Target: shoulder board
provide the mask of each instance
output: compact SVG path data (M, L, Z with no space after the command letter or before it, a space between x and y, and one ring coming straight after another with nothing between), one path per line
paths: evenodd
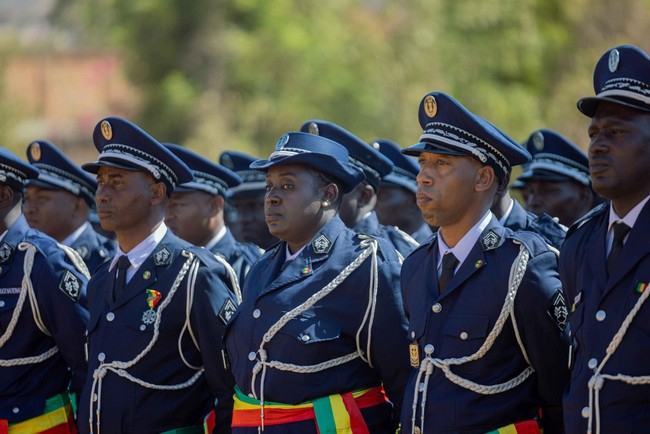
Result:
M590 220L595 217L604 213L609 209L609 200L597 206L590 211L577 221L568 229L567 233L567 237L568 237Z
M557 249L547 243L541 235L535 232L527 230L522 230L518 231L514 231L509 237L516 244L523 244L528 250L533 257L549 251L556 251Z

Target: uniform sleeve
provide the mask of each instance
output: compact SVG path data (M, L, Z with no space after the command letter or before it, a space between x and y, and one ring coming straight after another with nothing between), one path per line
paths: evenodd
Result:
M229 291L215 270L218 264L209 267L202 265L197 276L195 288L195 296L192 309L191 324L199 345L204 366L206 379L216 399L215 410L215 424L214 433L223 434L231 432L231 427L234 387L234 379L224 365L222 349L225 325L236 309L236 304Z
M570 372L567 365L568 349L568 336L566 328L567 310L557 270L557 255L547 250L546 252L530 259L523 279L520 285L515 304L515 312L518 328L530 361L536 372L538 389L542 402L542 418L545 434L563 433L562 394L569 380Z
M400 288L400 265L396 259L383 262L379 264L379 283L377 301L371 339L371 360L374 367L382 378L386 394L394 406L393 413L393 419L396 427L399 421L404 392L411 369L408 358L407 323L403 307Z
M32 282L44 323L50 333L67 365L71 370L72 376L70 390L79 396L86 378L87 366L84 349L86 324L88 319L88 311L82 306L82 302L85 298L87 279L71 264L63 251L56 249L50 249L46 255L39 251L36 256L31 275Z

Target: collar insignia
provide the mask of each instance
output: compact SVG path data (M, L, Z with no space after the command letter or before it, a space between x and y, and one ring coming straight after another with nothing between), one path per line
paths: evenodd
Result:
M157 266L165 265L169 265L171 261L171 252L165 247L164 247L158 251L154 254L154 264Z
M4 263L5 262L9 259L13 252L13 248L8 244L4 241L0 247L0 263Z
M322 234L314 240L312 244L313 249L315 253L320 254L325 254L329 252L331 248L332 243L325 234Z
M496 248L500 240L500 237L493 230L489 230L483 237L480 241L483 250L492 250Z

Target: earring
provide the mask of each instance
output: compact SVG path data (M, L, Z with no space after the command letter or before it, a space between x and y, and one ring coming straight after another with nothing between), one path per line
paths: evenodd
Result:
M329 201L323 201L322 204L323 207L328 207L330 205Z

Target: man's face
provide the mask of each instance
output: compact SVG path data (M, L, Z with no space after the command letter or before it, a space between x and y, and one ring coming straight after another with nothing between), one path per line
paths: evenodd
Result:
M152 207L151 202L154 196L153 187L156 182L152 177L142 172L126 170L109 167L100 167L97 175L98 187L96 194L96 207L101 226L104 230L122 233L134 232L140 229L149 230L150 219Z
M477 171L480 167L480 163L471 157L446 155L423 152L418 157L420 171L417 178L418 184L418 190L416 195L417 203L426 222L431 226L442 227L451 226L463 222L467 219L468 207L474 194L474 187Z
M165 220L166 225L179 237L191 243L199 246L203 246L209 242L213 235L210 224L216 212L213 202L214 196L202 191L193 191L191 192L174 192L171 197L166 209Z
M265 221L264 210L264 191L255 194L249 193L232 197L233 204L236 208L242 235L244 241L253 243L265 249L269 247L277 240L270 234Z
M650 167L650 113L640 111L617 104L606 102L601 102L589 125L588 132L590 138L589 151L589 166L594 190L603 196L625 205L626 208L630 208L650 194L650 183L647 178Z
M41 231L59 241L63 241L68 236L77 229L73 221L72 216L76 208L83 205L78 202L83 200L64 190L58 190L48 189L37 186L28 186L25 191L23 206L23 212L28 223L31 227Z
M366 187L364 182L361 182L351 191L343 195L339 211L339 216L348 228L354 228L363 216L361 214L361 207L359 203L362 199L362 190Z
M566 226L569 226L590 209L591 200L586 201L583 199L585 187L573 181L568 180L564 181L554 181L531 179L526 182L526 189L525 198L526 209L538 215L545 213L553 217L557 217L560 223Z
M411 191L400 186L386 183L381 183L377 195L377 203L375 209L379 222L385 225L396 226L400 228L407 227L414 218L412 214L414 210L419 220L418 210L416 209L415 194Z

